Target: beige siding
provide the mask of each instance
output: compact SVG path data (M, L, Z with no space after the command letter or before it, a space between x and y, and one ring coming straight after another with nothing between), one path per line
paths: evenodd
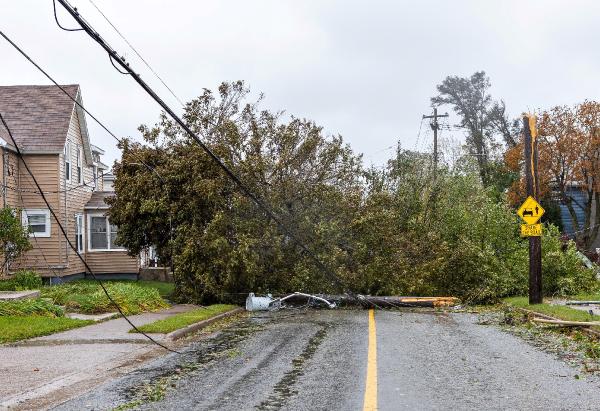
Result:
M87 253L87 217L84 211L84 206L90 199L93 189L93 164L87 162L83 150L83 143L77 111L73 110L72 116L68 131L67 140L70 144L71 170L71 179L66 181L65 154L25 155L25 161L35 176L65 230L70 241L75 245L76 215L83 214L83 239L84 243L83 254L94 272L103 273L138 273L138 259L127 256L126 252L116 251ZM51 218L51 237L31 237L32 249L10 267L11 272L21 268L33 268L45 276L63 276L87 272L85 266L71 249L68 243L55 220ZM0 168L3 172L5 191L3 199L6 205L16 208L48 209L23 164L13 152L6 151L5 156L0 156ZM80 183L78 178L77 159L78 152L81 153L82 176L84 184ZM102 190L102 178L98 175L97 189Z
M38 270L44 275L61 275L65 263L57 239L61 236L59 227L51 217L50 222L50 237L31 237L30 241L33 248L11 266L11 270L22 268L30 268ZM48 209L33 180L30 176L23 162L12 153L9 156L5 178L7 189L7 205L20 209ZM58 165L59 155L28 155L23 159L35 177L53 210L60 216Z
M134 257L129 256L126 251L97 251L93 252L87 252L86 259L92 270L97 274L120 273L138 273L139 268L138 259Z
M71 171L71 180L66 182L64 155L61 154L60 168L61 195L61 218L69 239L75 246L75 231L76 227L75 218L78 214L84 214L84 206L90 198L92 193L93 177L92 163L87 163L83 151L83 143L77 111L74 109L66 141L70 143ZM85 266L71 248L65 239L61 236L60 241L63 255L66 262L66 267L64 271L64 275L68 275L82 273L86 271ZM77 160L78 151L81 152L81 160L84 186L78 181ZM83 226L84 234L84 251L85 249L85 237L86 223L84 218Z

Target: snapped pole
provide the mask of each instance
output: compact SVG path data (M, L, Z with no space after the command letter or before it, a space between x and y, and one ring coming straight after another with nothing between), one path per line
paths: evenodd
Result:
M527 195L533 197L537 202L539 195L538 160L538 149L536 123L535 116L529 115L523 115L524 149L525 171ZM529 237L529 304L541 304L543 299L542 284L541 251L541 236Z

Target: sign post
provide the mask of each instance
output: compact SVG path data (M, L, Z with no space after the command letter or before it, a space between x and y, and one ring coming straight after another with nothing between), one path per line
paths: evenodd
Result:
M532 115L523 115L524 149L525 171L526 185L528 198L519 209L518 213L527 224L521 227L521 234L533 233L529 235L529 304L541 304L543 299L542 286L541 253L541 224L536 224L544 211L536 200L539 195L538 164L538 149L536 123L536 118Z

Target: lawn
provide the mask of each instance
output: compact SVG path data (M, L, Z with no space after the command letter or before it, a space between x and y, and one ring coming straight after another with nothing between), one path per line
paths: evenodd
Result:
M523 308L560 319L570 321L600 321L600 316L595 315L591 315L585 311L578 310L567 306L561 305L541 304L529 305L528 301L528 297L511 297L504 300L505 303L515 307Z
M149 333L168 333L195 323L201 321L208 319L222 313L238 308L234 305L218 304L214 304L203 308L199 308L185 313L180 313L164 319L138 327L141 331ZM135 333L135 330L130 331Z
M49 298L56 304L65 306L67 310L89 314L103 313L116 311L114 304L110 301L98 283L90 280L75 281L59 285L42 288L41 293L42 297ZM161 293L168 293L172 286L156 282L114 281L107 281L103 283L112 298L126 314L137 314L142 312L153 311L168 307L167 302L162 298Z
M93 321L85 320L80 320L62 317L48 317L32 315L30 316L0 316L0 343L12 342L25 339L52 334L58 332L80 327L93 323Z
M174 290L174 283L170 283L157 281L144 281L140 280L135 283L142 287L156 289L159 293L161 297L165 298L169 298L173 294Z

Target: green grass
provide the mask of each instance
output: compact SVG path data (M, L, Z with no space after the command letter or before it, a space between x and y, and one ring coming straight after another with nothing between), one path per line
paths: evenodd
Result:
M93 321L73 319L61 317L25 316L0 316L0 343L14 342L25 339L52 334L58 332L80 327L93 323Z
M594 294L579 294L575 296L573 296L569 298L570 300L589 301L600 301L600 293L596 293Z
M176 314L170 317L138 327L141 331L149 333L168 333L195 323L201 321L208 319L222 313L238 308L233 305L217 304L206 307L193 310L188 312ZM135 333L135 330L130 331Z
M138 281L135 283L142 287L156 289L159 293L161 297L165 298L169 298L173 294L174 290L174 283L170 283L157 281Z
M527 297L512 297L504 299L504 302L512 306L526 309L567 321L600 321L600 316L596 315L591 315L585 311L575 309L568 306L561 305L539 304L529 305Z
M23 300L4 301L0 301L0 316L25 316L34 315L50 317L64 317L64 312L62 308L45 299L21 299Z
M55 304L66 306L67 310L91 314L116 311L115 307L104 293L99 284L94 281L76 281L54 286L44 287L41 291L41 297L50 298ZM131 281L109 281L103 282L108 292L125 314L136 314L168 307L166 301L161 297L159 289L155 284L147 282L142 283ZM168 287L162 287L163 292L167 291Z

